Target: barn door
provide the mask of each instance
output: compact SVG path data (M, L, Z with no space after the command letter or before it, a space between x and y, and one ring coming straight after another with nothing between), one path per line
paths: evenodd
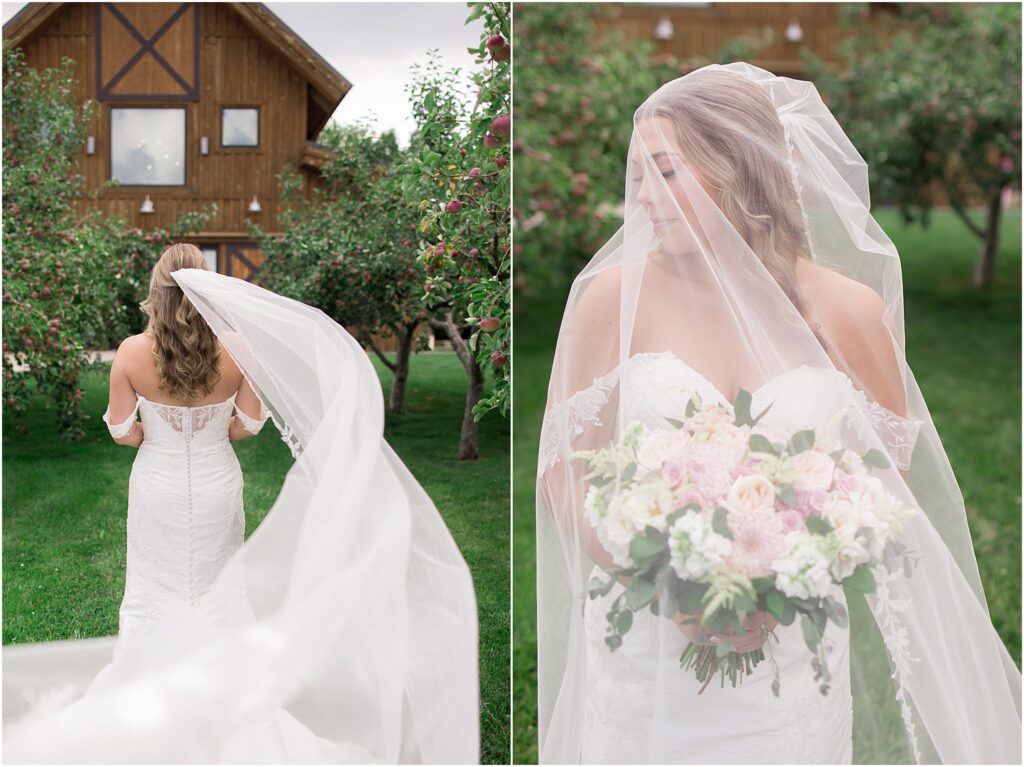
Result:
M160 100L199 101L199 13L198 3L96 3L96 58L97 96L100 101Z
M226 243L224 247L224 261L223 270L225 274L250 281L257 275L264 260L264 256L258 246L254 243Z

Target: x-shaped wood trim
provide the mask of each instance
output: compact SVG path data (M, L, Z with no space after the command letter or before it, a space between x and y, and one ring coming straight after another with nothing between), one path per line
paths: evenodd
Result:
M150 38L145 38L130 21L119 11L113 2L97 4L97 87L99 99L108 99L128 96L110 93L137 62L148 52L157 62L185 91L184 98L194 99L198 97L198 84L186 81L156 49L155 45L160 39L187 10L192 9L196 12L194 21L195 33L194 77L198 77L198 44L198 3L183 3L161 26ZM101 28L101 6L106 8L140 44L140 48L107 83L103 83L101 69L102 65ZM160 94L134 94L132 98L144 96L160 96Z

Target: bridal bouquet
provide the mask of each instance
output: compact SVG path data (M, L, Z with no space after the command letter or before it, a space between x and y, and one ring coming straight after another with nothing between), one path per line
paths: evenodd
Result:
M911 569L910 556L896 539L915 510L899 504L870 469L890 467L885 454L873 449L862 455L844 448L838 437L843 412L823 427L785 434L757 425L768 409L755 418L750 415L751 395L742 389L732 408L704 404L692 394L681 420L666 419L666 428L651 428L633 421L616 441L604 449L574 454L588 462L585 514L597 537L616 563L606 579L595 575L587 589L591 598L607 595L617 582L629 583L609 610L607 644L613 651L621 645L636 612L645 609L671 617L680 612L712 636L731 631L742 638L746 618L755 611L769 613L785 626L799 617L822 695L827 693L830 678L821 641L829 621L844 629L849 619L844 606L831 594L836 585L866 593L875 590L873 567ZM707 644L689 643L679 660L683 669L694 669L703 692L717 671L734 686L763 659L769 631L762 625L762 646L750 652L735 651L729 641ZM779 674L774 661L773 693L779 695Z

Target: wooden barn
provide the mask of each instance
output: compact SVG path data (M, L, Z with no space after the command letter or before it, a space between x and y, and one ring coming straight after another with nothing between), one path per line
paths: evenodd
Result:
M781 3L699 2L671 3L609 3L603 7L609 12L600 15L597 21L599 31L616 29L628 39L647 39L654 43L659 54L673 56L682 61L695 56L711 57L725 45L739 37L762 41L770 32L770 40L749 61L778 75L806 79L806 69L801 53L807 49L831 64L836 62L836 48L842 36L840 21L841 6L836 3L808 2ZM869 20L879 14L892 13L897 3L877 2L868 5Z
M190 239L202 247L215 271L251 280L258 271L263 258L244 225L248 218L271 234L279 233L279 181L276 177L288 162L301 170L308 186L319 183L319 169L332 151L314 141L350 88L349 82L261 3L30 3L2 27L5 41L24 50L27 62L37 68L56 67L64 56L74 60L80 100L95 99L99 106L80 162L89 192L116 178L120 185L100 192L98 203L106 213L123 216L140 229L170 226L179 216L216 202L218 214ZM81 211L97 202L81 199Z

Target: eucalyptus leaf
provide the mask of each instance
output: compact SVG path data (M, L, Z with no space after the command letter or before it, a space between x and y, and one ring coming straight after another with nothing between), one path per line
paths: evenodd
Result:
M801 622L805 643L812 652L816 652L821 638L821 634L818 628L808 616L804 615Z
M833 530L831 523L822 517L813 515L805 519L805 524L809 532L819 535L826 535Z
M719 642L716 647L716 657L720 659L724 658L733 651L733 646L728 642Z
M869 466L882 469L887 469L891 467L891 463L886 455L878 449L872 448L867 451L862 458L864 463Z
M712 527L713 531L722 536L731 539L734 537L728 527L727 520L727 509L720 507L714 511L712 518Z
M626 600L628 605L635 610L646 606L653 598L656 592L655 584L644 578L637 577L632 580L626 592Z
M798 431L789 440L787 448L791 454L798 454L807 450L814 446L815 434L813 429Z
M769 612L774 616L781 621L785 611L786 603L782 594L776 590L772 590L767 593L766 598L766 602Z
M736 426L753 425L753 421L750 410L752 402L752 395L744 389L740 389L734 402L734 409L735 417L734 422Z
M759 453L776 454L775 450L770 440L762 434L752 434L748 442L750 451L754 453Z

